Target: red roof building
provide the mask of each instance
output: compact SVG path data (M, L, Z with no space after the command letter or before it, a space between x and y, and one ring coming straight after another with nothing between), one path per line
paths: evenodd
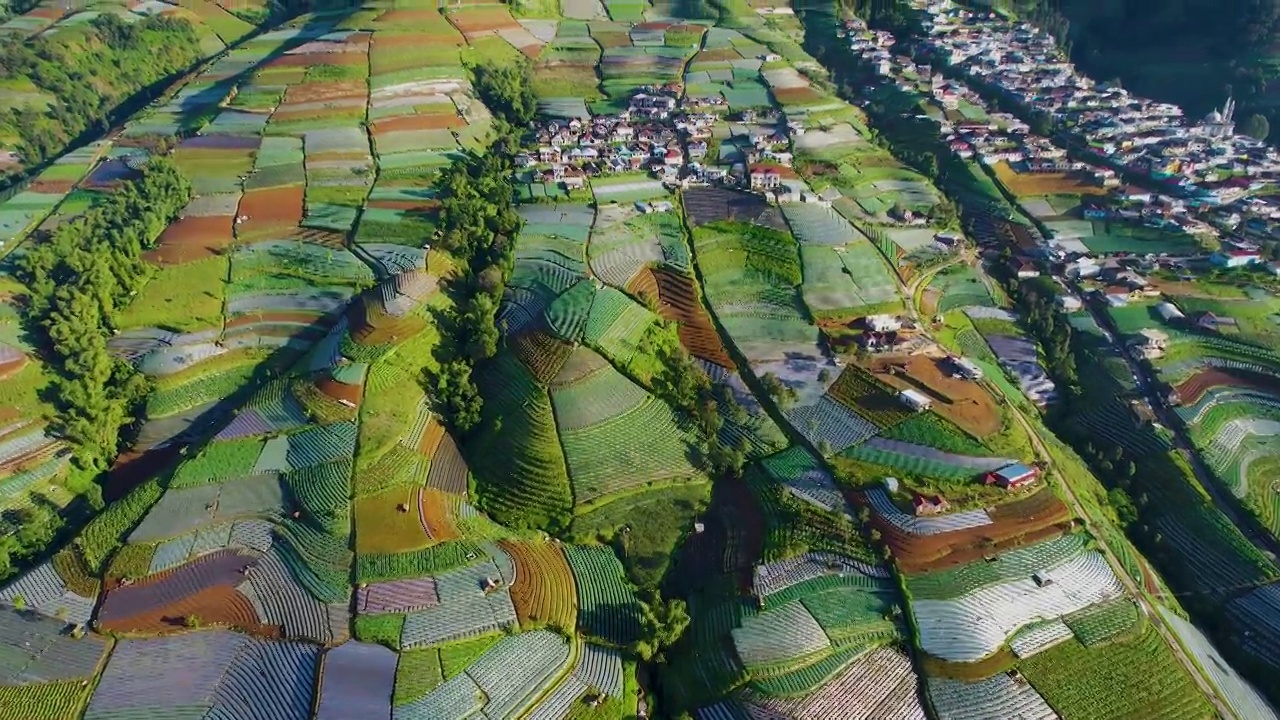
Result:
M916 494L913 500L914 513L916 516L935 515L947 511L950 507L949 502L940 494L929 496L920 494Z
M985 483L989 485L996 485L1007 490L1015 490L1033 483L1038 479L1039 472L1038 468L1020 464L1013 464L987 474L984 479Z

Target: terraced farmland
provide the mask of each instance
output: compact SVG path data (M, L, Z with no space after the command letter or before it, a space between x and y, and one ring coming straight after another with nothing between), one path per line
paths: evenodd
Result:
M145 267L106 313L104 348L138 373L139 433L111 476L108 507L61 549L0 588L1 718L311 718L627 718L643 707L704 718L925 718L924 697L942 717L1132 717L1146 700L1161 718L1201 717L1210 706L1070 514L1053 471L1036 490L933 515L913 514L911 489L880 483L879 470L959 485L1012 461L1066 465L1037 455L990 394L1005 378L976 383L926 375L934 326L909 328L925 350L889 371L899 352L855 362L842 355L870 313L904 313L899 281L943 256L937 189L869 141L867 116L827 84L805 27L816 7L760 1L733 8L625 0L428 5L382 0L285 19L263 3L117 6L112 0L93 12L190 17L210 50L240 42L97 142L58 160L0 206L0 235L21 254L29 227L73 223L155 165L171 161L191 192L139 242ZM0 302L0 510L72 504L63 480L83 471L81 449L48 397L50 351L28 333L24 302ZM1228 392L1203 388L1190 409L1226 465L1257 453ZM1000 304L968 267L932 282L939 311ZM66 38L79 15L44 4L0 28L7 39L38 31ZM1254 586L1231 602L1228 621L1267 630L1274 597ZM1206 582L1255 583L1211 545L1201 555ZM768 193L681 180L741 165L743 189L771 177ZM916 382L940 397L938 413L912 414L895 395ZM1241 709L1265 708L1246 683L1223 672L1212 676ZM1161 523L1156 531L1179 547L1218 527ZM1269 630L1249 639L1255 653L1276 655ZM929 676L918 678L904 646L913 641ZM909 207L926 225L913 228L895 218ZM33 294L14 280L3 298ZM254 36L245 17L271 28Z

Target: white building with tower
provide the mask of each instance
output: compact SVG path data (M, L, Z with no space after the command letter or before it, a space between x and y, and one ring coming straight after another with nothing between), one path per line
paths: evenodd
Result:
M1234 114L1235 110L1234 98L1229 96L1221 110L1216 109L1209 113L1200 126L1203 133L1209 137L1216 138L1227 138L1235 134Z

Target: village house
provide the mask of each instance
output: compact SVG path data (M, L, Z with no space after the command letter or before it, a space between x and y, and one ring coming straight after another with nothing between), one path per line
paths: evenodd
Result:
M1136 358L1143 359L1155 359L1163 356L1167 350L1169 338L1168 334L1159 329L1142 329L1130 343L1131 351Z
M941 494L925 495L917 493L913 499L913 508L914 514L918 517L936 515L945 512L950 509L950 504Z
M981 380L984 376L983 370L974 362L966 358L952 355L948 357L949 362L954 368L957 374L965 379L974 381Z
M1256 250L1234 249L1226 249L1214 253L1210 256L1210 260L1213 265L1224 268L1236 268L1251 265L1261 261L1261 254Z
M984 478L985 484L997 486L1010 491L1019 489L1032 484L1038 479L1039 472L1037 468L1021 464L1012 464L995 471L986 474Z
M753 168L749 174L750 188L754 190L769 190L776 189L781 183L781 175L775 168Z
M1203 330L1210 332L1220 332L1225 328L1236 328L1238 324L1234 318L1223 316L1208 311L1204 311L1195 315L1193 321L1195 326Z
M923 412L929 410L933 404L933 400L921 392L911 389L899 391L898 396L905 406L916 412Z

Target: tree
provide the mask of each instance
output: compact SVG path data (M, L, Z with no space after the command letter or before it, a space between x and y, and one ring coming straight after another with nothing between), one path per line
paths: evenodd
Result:
M1256 113L1247 117L1242 124L1240 130L1243 134L1258 140L1266 140L1270 133L1270 128L1268 119L1262 114Z
M534 118L537 108L537 99L533 92L530 76L531 64L525 60L517 64L501 64L494 62L483 62L473 68L474 80L473 84L479 97L493 113L512 125L525 126Z
M646 662L651 661L664 649L672 646L678 641L690 624L686 603L678 598L664 601L656 593L650 602L641 601L641 627L640 638L632 646L632 652Z
M472 429L480 422L482 403L478 390L472 378L472 367L464 360L455 360L442 366L437 376L435 385L437 406L441 409L446 421L456 429L464 433Z

